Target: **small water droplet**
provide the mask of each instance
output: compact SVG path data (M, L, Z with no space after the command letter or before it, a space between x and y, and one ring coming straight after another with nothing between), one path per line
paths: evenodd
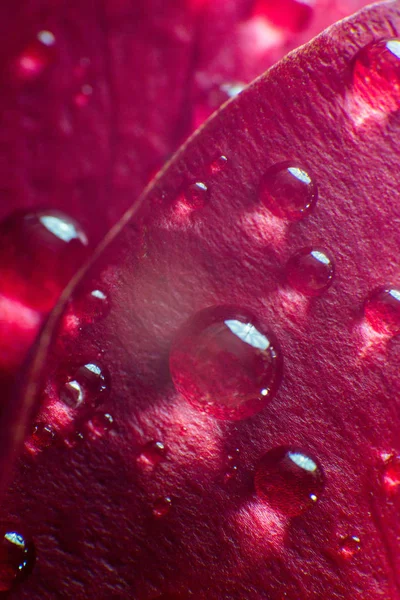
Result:
M157 518L161 518L165 516L169 513L172 506L172 501L170 497L166 496L167 497L160 498L154 503L153 510L153 515Z
M380 288L373 291L367 299L364 305L364 313L368 322L374 330L380 333L394 336L400 334L400 289L392 288Z
M171 350L170 359L170 369L172 378L176 388L194 407L217 418L237 420L249 417L263 409L276 392L281 380L282 360L280 349L272 334L264 330L246 310L230 306L220 306L205 309L193 316L179 331Z
M35 547L33 542L26 540L22 534L14 531L9 531L5 533L0 546L0 591L9 591L15 583L25 580L31 573L34 567L36 559Z
M85 435L83 431L79 428L80 429L76 429L73 431L68 433L68 435L64 438L64 442L67 447L71 449L75 448L80 445L85 441Z
M255 0L253 11L253 16L266 18L277 27L294 33L298 33L305 30L309 25L314 15L314 10L315 0L279 0L279 3L275 0Z
M111 305L108 297L106 293L100 289L94 289L88 293L84 294L73 301L73 309L75 313L79 318L79 319L90 323L104 319L109 314Z
M237 461L240 455L240 449L238 448L234 448L228 455L228 461L230 462Z
M324 478L322 470L317 461L304 452L295 448L279 447L271 450L263 456L257 467L255 478L255 486L258 496L267 501L270 506L290 517L298 516L316 503L320 497L324 487Z
M111 414L107 413L98 412L93 415L90 420L89 424L93 433L97 436L100 437L114 428L114 420Z
M383 470L382 480L384 489L388 495L391 495L400 493L400 456L392 456L385 462Z
M240 81L228 81L217 84L208 85L202 89L199 93L194 106L194 111L193 127L194 129L201 125L206 119L224 103L240 94L246 86L246 84Z
M52 308L61 292L82 263L88 252L88 241L84 232L75 221L59 211L40 211L31 213L17 212L0 223L0 292L13 299L21 302L30 307L46 312Z
M53 63L55 59L55 52L56 40L53 33L46 30L42 30L37 35L35 39L27 45L23 51L13 60L13 74L16 80L22 83L28 83L37 80Z
M317 197L317 189L316 185L309 174L301 167L290 162L286 162L271 167L265 174L262 180L261 189L261 199L268 209L276 216L280 218L286 218L291 221L297 221L302 219L310 213L316 203Z
M353 78L353 90L356 98L362 101L375 110L380 110L386 112L392 112L396 110L400 107L400 39L393 38L372 43L361 49L357 55L354 63Z
M359 537L355 535L350 535L341 539L339 547L339 552L341 557L346 560L351 560L355 555L357 553L361 550L361 541Z
M93 89L91 85L87 84L86 84L82 86L80 91L74 96L74 102L77 107L82 108L88 105L91 97L93 93Z
M209 192L208 188L205 183L201 182L196 182L189 186L186 190L184 194L184 198L187 204L193 209L198 209L202 208L207 204L208 200Z
M219 86L221 91L226 97L224 101L229 99L234 98L240 94L246 87L246 84L241 82L227 82L223 83Z
M217 174L223 171L226 167L228 163L228 160L226 156L222 155L221 155L211 163L210 168L211 175L212 174Z
M90 405L99 405L109 393L109 378L107 372L98 365L94 363L87 363L74 370L67 377L60 389L60 398L68 407L77 408L84 403Z
M331 285L334 274L334 268L332 260L325 250L314 248L304 248L292 256L289 260L286 267L286 273L287 279L290 285L302 293L309 296L317 296L321 294Z
M33 426L31 440L36 447L40 449L44 449L49 447L56 441L57 435L52 425L42 422L38 422Z
M138 458L138 462L144 465L153 467L158 465L165 459L166 453L166 447L162 442L158 441L153 441L146 444L142 449L140 454Z
M231 464L225 473L223 479L224 483L227 484L233 479L237 476L238 470L238 466L234 464Z

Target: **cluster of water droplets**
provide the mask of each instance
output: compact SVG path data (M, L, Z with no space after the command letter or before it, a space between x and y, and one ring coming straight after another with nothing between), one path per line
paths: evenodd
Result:
M271 329L242 307L216 306L200 311L183 324L175 339L170 355L170 371L175 387L195 409L224 420L240 420L253 416L272 401L281 384L283 357L279 342ZM59 281L60 260L75 267L82 261L82 251L87 245L87 238L76 223L61 213L38 212L15 216L12 228L15 240L2 236L12 258L16 256L21 265L7 263L2 294L10 295L36 309L44 310L51 306L66 281ZM259 499L273 509L291 518L296 517L313 507L323 495L326 480L322 466L316 457L304 449L283 446L271 449L259 460L254 477L255 490ZM295 162L284 162L267 168L260 185L260 201L275 217L291 222L302 220L312 214L318 199L317 185L308 168ZM394 101L399 104L400 59L399 40L389 40L370 45L359 53L354 63L354 93L375 108L390 110ZM84 406L94 408L87 421L92 432L101 437L115 427L113 416L98 409L110 391L110 378L106 368L89 361L72 368L60 378L59 398L68 408L76 410ZM286 263L286 278L289 285L306 296L320 296L332 285L335 273L334 260L329 250L315 245L298 250ZM400 289L383 287L372 292L363 305L365 318L376 331L393 336L400 334ZM33 546L18 533L8 532L3 539L0 585L2 590L9 590L15 581L30 572L35 560ZM17 59L19 78L29 81L40 77L53 63L55 39L51 32L40 32L36 40ZM110 301L104 290L95 288L74 305L79 319L91 323L108 315ZM136 461L140 468L153 470L166 459L166 448L161 441L153 441L143 446ZM196 180L186 188L182 198L191 209L203 209L209 201L211 189L207 183ZM400 487L400 458L396 456L386 462L382 481L387 494L394 494ZM51 446L59 437L52 424L39 421L33 427L32 442L41 449ZM355 534L340 539L339 552L346 560L354 557L361 548L361 539ZM168 516L174 502L169 495L154 500L152 512L156 519ZM27 278L28 266L39 258L44 266L38 277L46 277L46 284ZM239 470L238 451L229 456L224 482L229 482ZM210 173L214 175L224 171L229 160L222 155L211 163ZM84 106L93 91L86 83L75 98L77 106ZM27 247L26 256L13 252L16 242L19 250ZM387 91L388 99L382 106L382 84Z
M7 592L11 590L15 584L24 580L33 570L36 560L36 552L34 543L17 531L11 530L7 530L2 536L0 543L0 592Z
M54 71L58 64L59 60L59 53L56 34L52 31L43 29L38 32L15 56L10 65L10 79L19 86L28 87L38 84L43 85L45 80L49 78L51 71ZM88 106L93 95L94 90L91 84L91 77L90 73L91 65L91 60L87 57L82 57L73 69L70 76L72 93L71 100L71 105L80 110Z

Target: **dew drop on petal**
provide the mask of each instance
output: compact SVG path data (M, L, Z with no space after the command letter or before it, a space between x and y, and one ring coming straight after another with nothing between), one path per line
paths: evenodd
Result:
M223 477L223 480L225 484L227 484L231 481L237 476L238 472L238 466L235 464L230 464Z
M400 334L400 289L387 287L389 288L380 288L373 291L367 299L364 305L364 313L367 320L371 327L377 332L394 336Z
M90 419L89 424L92 431L96 436L101 437L113 429L115 425L114 423L114 419L110 413L96 412Z
M298 33L305 30L309 26L314 14L315 0L255 0L253 11L253 16L264 17L277 27L294 33Z
M8 591L12 588L14 584L24 580L29 576L33 569L35 564L36 558L35 545L30 541L25 539L23 535L15 531L10 530L5 533L0 544L0 591Z
M319 500L324 488L324 477L322 469L317 461L301 450L283 446L271 450L262 457L257 466L255 477L255 486L257 494L261 499L266 501L272 508L281 512L287 516L292 517L299 515L314 505Z
M395 455L390 458L385 463L383 469L382 475L382 479L383 487L387 495L392 495L400 493L400 456Z
M74 103L78 108L82 108L86 107L89 103L90 100L93 93L93 87L88 84L86 84L81 87L80 91L76 94L75 95L73 99Z
M202 208L207 204L209 195L209 191L207 185L202 182L195 182L186 189L184 193L184 199L186 203L190 208L194 209L198 209Z
M359 537L355 535L346 536L340 540L339 549L340 556L345 560L351 560L361 549L361 541Z
M90 323L104 319L109 314L111 306L108 295L102 290L96 288L74 300L73 303L73 310L77 317L82 321L90 322Z
M157 518L161 518L165 516L170 512L172 506L172 502L171 497L168 496L157 499L153 507L153 515Z
M52 425L42 422L38 422L34 424L32 431L31 441L36 448L41 449L47 448L51 446L57 439L57 435L55 430Z
M68 406L72 408L77 408L84 404L98 406L108 394L110 390L109 377L107 372L96 363L87 363L71 371L62 383L60 389L60 399Z
M214 175L219 173L223 171L226 167L228 163L228 159L225 155L221 155L213 161L210 165L210 173Z
M264 204L275 216L293 221L301 220L311 212L317 200L317 188L315 183L309 174L301 167L289 162L274 165L266 172L261 182L260 195L261 199Z
M281 381L282 357L278 344L272 333L259 326L254 317L245 310L230 306L219 306L205 309L196 314L186 322L178 333L172 347L170 355L170 372L176 388L192 406L217 418L237 420L247 418L262 410L275 394Z
M286 276L289 283L293 288L306 295L311 296L317 296L326 291L333 281L334 271L333 262L328 253L324 250L316 248L304 248L292 256L289 260L286 266Z
M54 35L51 31L45 30L41 30L37 35L34 40L27 44L20 54L14 59L12 67L13 75L16 80L22 83L29 83L35 81L42 76L45 71L54 63L55 55L56 40Z
M154 467L161 463L165 458L167 450L164 444L160 441L152 441L144 445L137 460L139 464L141 464L144 466L149 466Z
M354 62L353 77L353 93L356 99L368 105L371 109L388 113L396 111L400 106L400 39L393 38L372 43L359 50Z
M29 307L45 312L51 310L63 289L82 264L88 253L88 239L78 223L66 215L58 211L38 211L36 212L18 212L5 219L0 225L0 293Z

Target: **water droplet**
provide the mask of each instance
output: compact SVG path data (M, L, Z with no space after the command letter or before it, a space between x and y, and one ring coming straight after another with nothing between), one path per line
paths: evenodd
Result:
M207 186L202 182L196 182L187 188L184 194L184 198L187 204L193 209L198 209L202 208L207 204L208 200L209 192Z
M73 310L80 320L91 322L99 321L106 317L109 313L111 307L109 299L106 293L99 289L94 289L88 293L84 294L73 301Z
M98 412L93 415L90 420L89 424L91 428L93 433L99 437L103 436L106 433L113 429L114 425L114 420L111 414L107 413Z
M107 372L98 365L94 363L88 363L81 366L68 375L61 387L60 392L60 399L67 405L73 408L77 408L84 403L90 405L99 405L109 393L109 378Z
M15 583L19 582L27 578L32 571L35 564L36 556L35 548L33 542L27 541L23 535L14 531L9 531L5 533L0 546L0 591L9 591Z
M234 464L231 464L225 473L223 479L224 483L227 484L233 479L237 476L238 470L238 466Z
M225 97L223 101L233 98L237 96L246 88L246 84L241 82L225 82L220 85L219 88L224 95L225 93Z
M359 537L354 535L350 535L343 538L340 542L339 549L340 555L343 559L347 560L351 560L355 555L357 553L361 550L361 541Z
M166 455L166 449L163 443L159 441L153 441L148 443L143 447L139 456L137 460L142 465L154 467L161 463L164 459Z
M385 462L382 476L383 486L387 494L391 495L396 494L400 492L400 456L392 456L389 460Z
M229 81L218 84L206 85L199 93L194 106L193 128L195 129L199 126L216 110L224 103L230 99L235 97L242 92L246 85L245 83L238 81Z
M289 260L286 267L286 274L289 284L294 288L306 295L313 296L317 296L321 294L331 285L334 274L334 267L331 259L325 250L313 248L304 248L292 256Z
M275 216L293 221L301 220L310 213L316 203L317 197L317 188L311 177L302 167L286 162L274 166L267 171L263 178L261 186L261 199L266 206Z
M306 29L309 25L314 15L314 10L315 0L279 0L279 3L275 0L256 0L253 9L253 16L266 18L277 27L287 30L293 33L298 33Z
M172 502L171 498L167 496L168 497L159 498L155 503L153 507L153 515L157 518L161 518L167 515L169 512L172 506Z
M217 174L223 171L226 167L228 163L228 160L226 156L222 155L216 159L211 163L210 168L210 172L213 174Z
M91 85L87 84L86 84L82 86L80 91L74 96L74 102L77 107L82 108L88 105L91 97L93 93L93 89Z
M368 322L375 331L393 336L400 333L400 289L392 288L380 288L373 291L367 299L364 306L364 313Z
M228 454L228 461L230 462L237 461L240 455L240 449L238 448L236 448L232 450L230 454Z
M172 378L176 388L195 408L219 418L236 420L247 418L262 410L276 392L281 379L282 360L280 351L273 335L261 328L256 321L246 310L230 306L222 306L208 308L198 313L187 322L178 333L170 354L170 367Z
M30 213L18 212L4 220L0 225L0 293L31 307L44 312L51 310L61 292L82 263L88 252L88 239L78 224L72 219L58 211L39 211Z
M279 447L271 450L263 456L257 467L255 478L255 486L258 496L267 501L270 506L290 517L299 515L317 502L324 488L324 478L322 470L317 461L302 451L295 448Z
M13 60L13 74L16 80L22 83L28 83L37 80L53 63L55 59L55 50L56 42L54 34L48 30L44 30L39 32L34 40L26 46L24 50Z
M57 436L56 432L50 424L39 422L33 426L31 440L36 447L40 449L44 449L51 446L56 440Z
M372 43L361 49L357 55L354 63L353 78L353 89L355 97L365 103L373 109L388 112L392 112L398 109L400 105L400 39L395 38Z

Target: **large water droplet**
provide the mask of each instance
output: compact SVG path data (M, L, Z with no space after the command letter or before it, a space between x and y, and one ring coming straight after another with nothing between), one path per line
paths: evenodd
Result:
M383 487L387 494L391 495L400 493L400 456L392 456L384 465L382 477Z
M375 110L379 110L385 112L392 112L396 110L400 107L400 39L392 38L394 39L383 40L370 44L361 49L357 55L354 63L353 80L353 89L356 99L360 100Z
M350 535L345 537L340 541L339 548L339 552L341 557L345 560L351 560L355 555L357 553L361 550L361 541L359 537L355 535Z
M153 510L153 514L156 518L160 518L165 516L170 512L172 505L172 501L170 497L166 496L167 497L160 498L154 503Z
M368 322L374 330L380 333L388 334L393 336L400 333L400 289L394 288L380 288L373 291L367 299L364 306L364 310L365 316Z
M334 274L334 267L331 259L325 250L314 248L304 248L292 256L289 260L286 267L286 274L289 284L294 288L306 295L313 296L317 296L321 294L331 285Z
M254 4L253 15L259 17L265 17L277 27L287 30L293 33L299 33L308 27L314 14L314 10L315 0L279 0L279 3L275 0L256 0Z
M203 208L207 204L208 200L209 192L207 187L205 183L201 182L196 182L187 188L184 194L184 198L187 204L193 209L198 209Z
M8 591L12 588L14 584L23 580L30 575L33 569L36 558L35 548L33 542L26 540L24 536L17 532L13 531L9 531L5 533L0 546L0 591Z
M309 214L313 208L317 199L317 188L310 175L301 167L290 162L286 162L274 166L267 171L263 178L260 191L261 199L268 209L276 216L293 221L300 220Z
M176 388L195 408L221 419L241 419L249 417L262 410L276 392L281 380L282 361L280 349L273 335L258 324L254 318L246 310L229 306L221 306L208 308L198 313L187 322L178 333L170 354L170 370Z
M55 59L55 54L56 40L54 35L51 31L45 30L41 30L37 35L35 39L27 45L24 49L13 61L13 75L16 80L22 83L28 83L37 80L53 63Z
M263 456L257 467L255 478L255 486L258 496L267 501L270 506L290 517L299 515L316 503L320 497L324 487L324 478L322 470L317 461L301 450L287 447L279 447L271 450Z
M59 211L39 211L31 213L18 212L3 221L0 225L0 293L38 310L47 311L51 309L61 292L82 263L88 252L88 241L86 235L75 221Z
M137 459L138 463L144 466L149 466L154 467L161 463L164 459L166 455L166 447L162 442L158 441L151 441L145 445L142 449L140 454Z
M87 363L72 371L67 377L60 389L60 399L67 405L73 408L77 408L83 404L98 406L108 394L110 389L108 373L98 365L94 363Z
M35 447L39 449L43 449L49 447L56 441L57 437L56 431L54 429L49 423L38 422L33 426L31 440Z

